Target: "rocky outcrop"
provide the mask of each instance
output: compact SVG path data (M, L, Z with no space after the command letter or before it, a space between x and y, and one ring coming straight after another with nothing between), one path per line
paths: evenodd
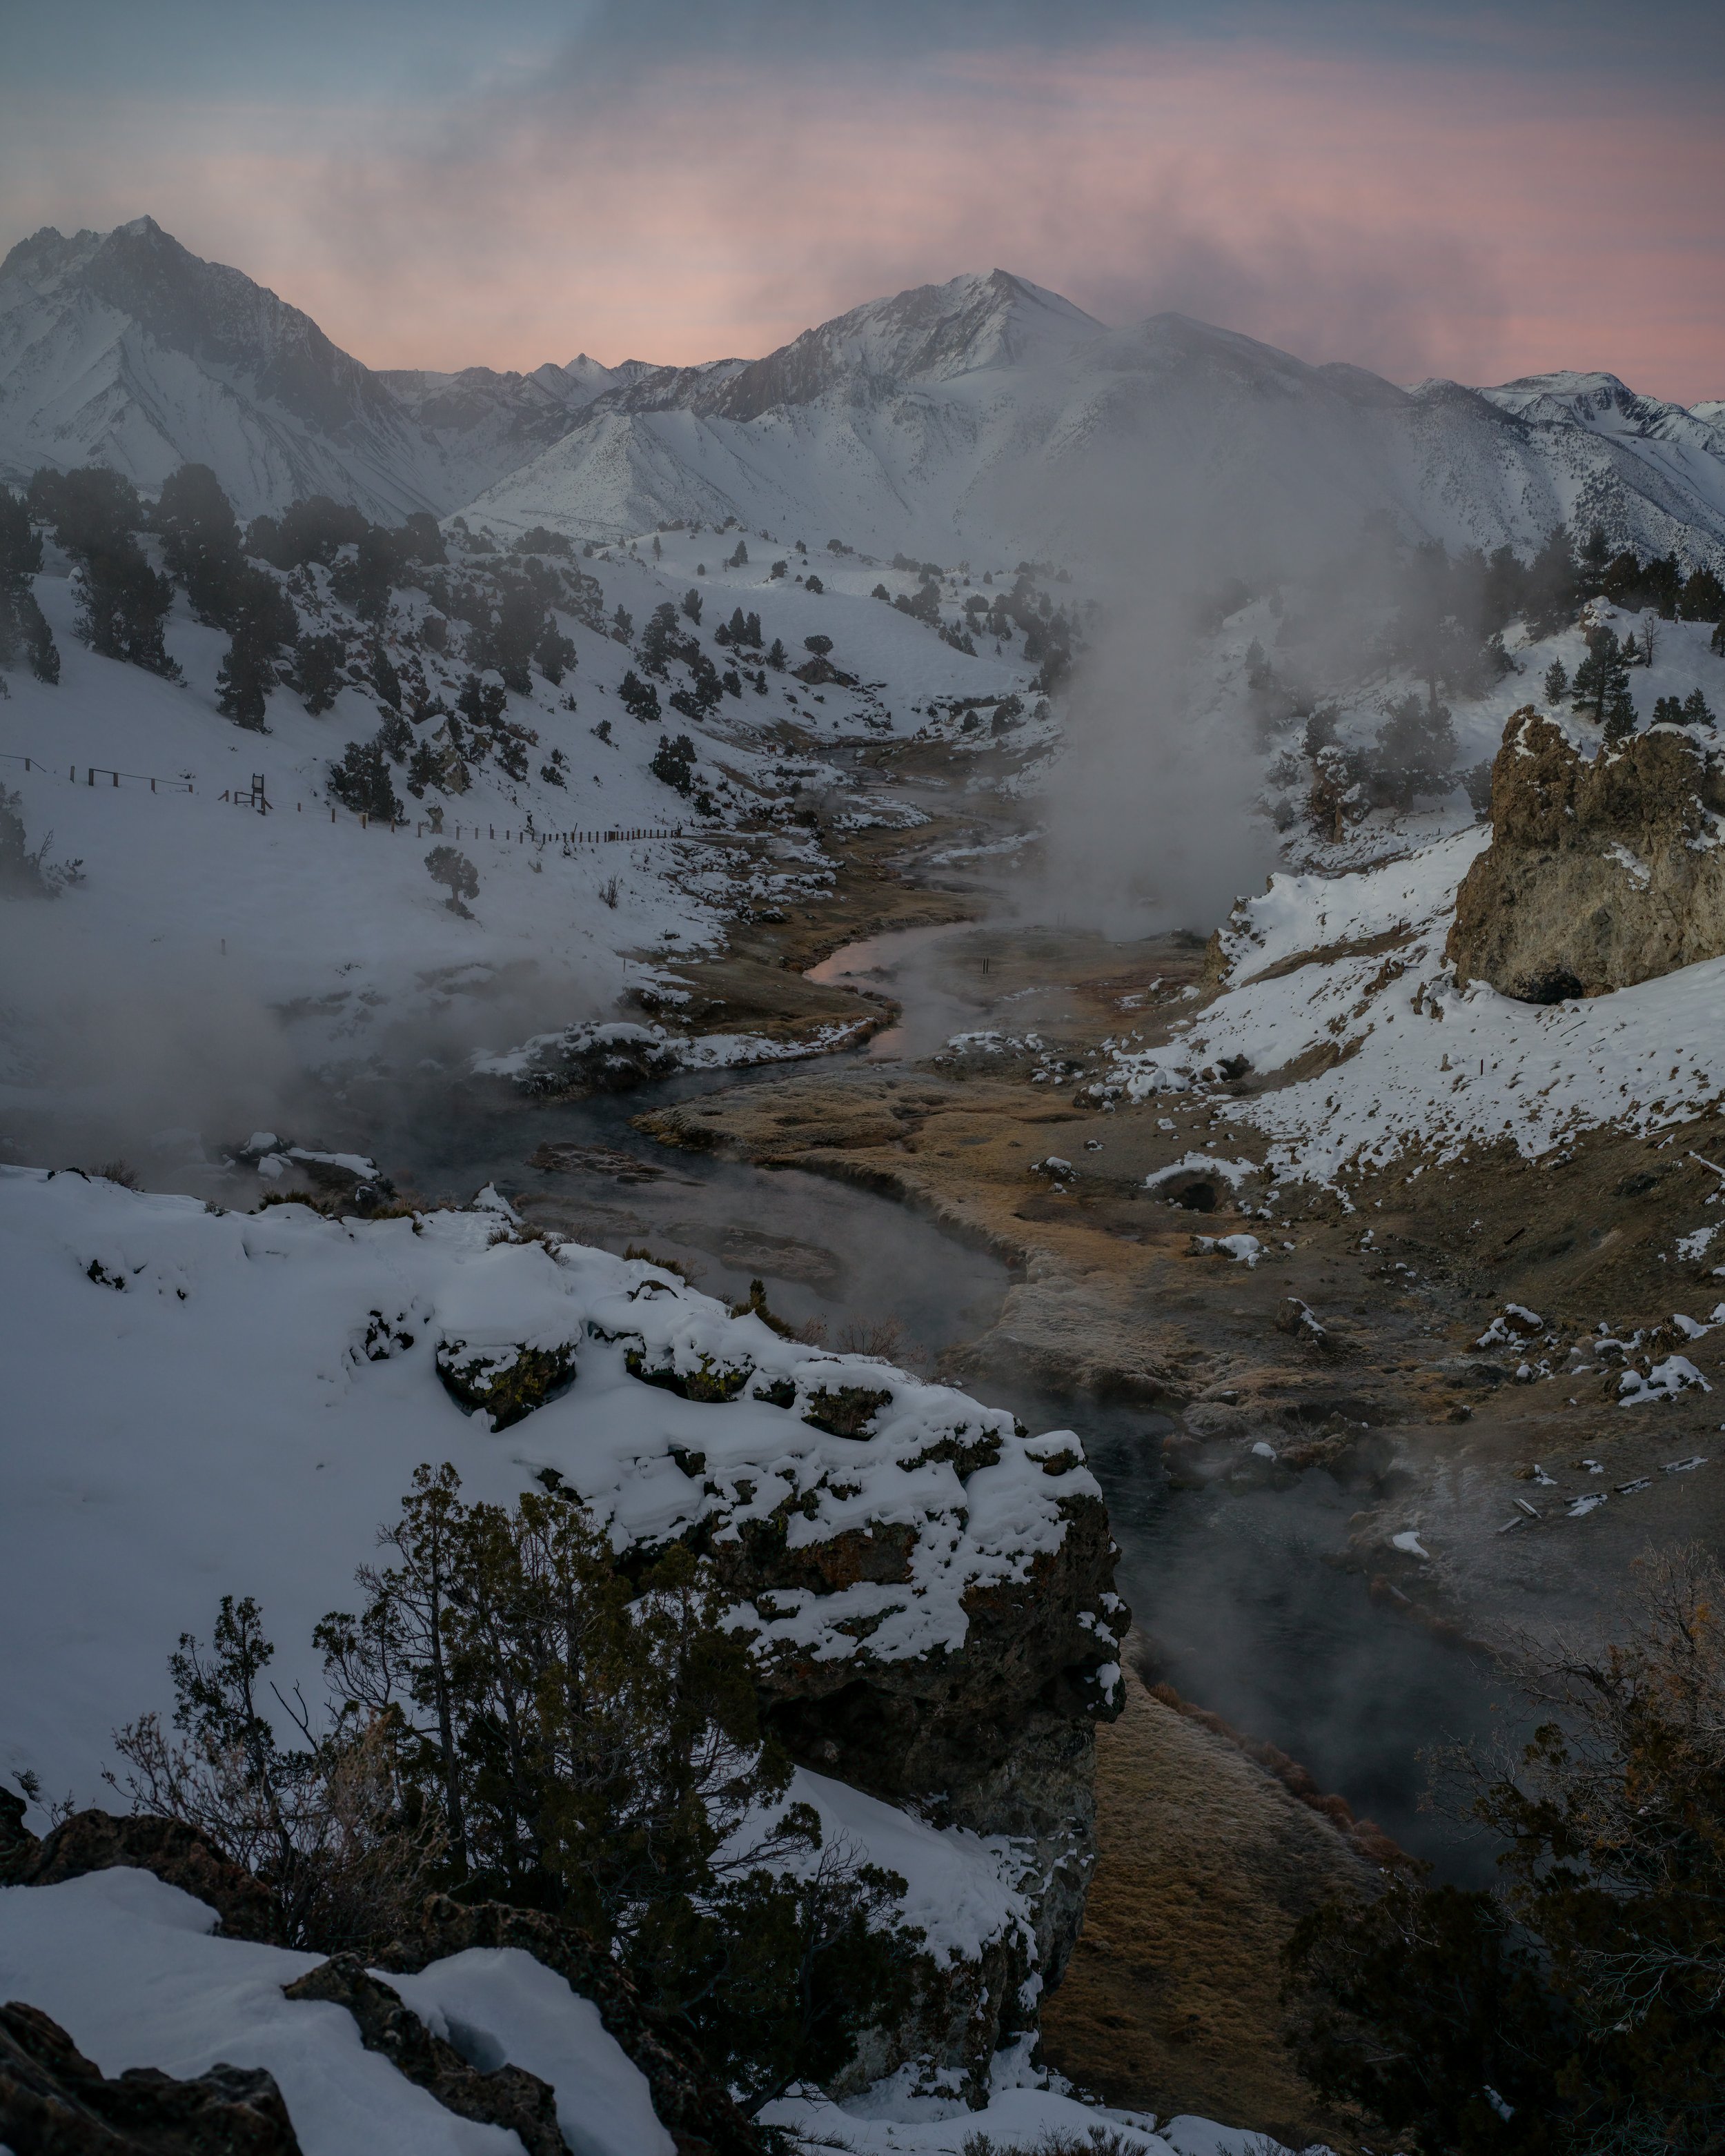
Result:
M156 2069L132 2068L111 2079L79 2051L66 2032L43 2012L26 2004L13 2002L0 2007L0 2143L20 2156L300 2156L300 2146L276 2082L268 2071L218 2064L195 2078L180 2082Z
M143 1815L117 1816L94 1809L74 1814L39 1840L23 1826L23 1806L11 1793L0 1789L0 1885L50 1886L92 1872L121 1866L146 1870L216 1909L223 1936L267 1942L275 1938L274 1902L268 1889L254 1876L223 1856L192 1827L177 1820Z
M447 2109L468 2119L516 2132L529 2156L565 2156L566 2144L558 2126L554 2092L550 2085L521 2068L506 2065L485 2072L469 2063L452 2046L434 2035L392 1988L368 1973L358 1957L347 1953L329 1959L282 1989L288 1999L329 2001L349 2010L365 2048L384 2056L403 2076L424 2089Z
M1522 1000L1547 1003L1617 989L1725 952L1725 753L1697 729L1660 725L1585 756L1561 726L1529 706L1512 714L1492 769L1491 843L1462 880L1445 954L1459 980L1478 979Z

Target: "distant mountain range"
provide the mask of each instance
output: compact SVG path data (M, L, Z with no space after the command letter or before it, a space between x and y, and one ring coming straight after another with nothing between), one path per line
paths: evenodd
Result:
M680 367L577 360L528 372L372 371L334 346L307 316L234 270L203 261L144 218L106 234L38 232L0 263L0 475L22 480L40 464L109 463L151 490L182 459L210 463L244 516L319 490L381 517L460 510L504 535L536 523L608 541L682 518L916 556L1085 553L1220 531L1241 557L1349 536L1372 512L1451 544L1534 546L1558 521L1694 565L1725 557L1725 403L1681 407L1639 396L1609 374L1562 372L1480 390L1437 380L1404 388L1346 364L1312 367L1254 340L1169 313L1111 330L1051 292L999 270L866 303L762 357Z

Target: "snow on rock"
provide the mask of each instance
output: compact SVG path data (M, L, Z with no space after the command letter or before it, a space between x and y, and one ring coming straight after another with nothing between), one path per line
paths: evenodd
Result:
M559 1097L623 1088L681 1070L710 1070L806 1059L853 1045L874 1023L872 1019L821 1024L803 1037L788 1040L723 1032L691 1035L674 1034L660 1025L624 1021L587 1021L556 1031L536 1034L508 1050L476 1053L470 1065L476 1075L507 1078L528 1095Z
M1653 1365L1645 1374L1631 1368L1620 1375L1619 1406L1625 1407L1675 1398L1682 1391L1694 1388L1707 1393L1712 1389L1691 1360L1680 1354L1674 1354Z
M1075 1507L1100 1515L1099 1494L1075 1438L1037 1448L1004 1413L875 1361L789 1342L648 1263L519 1235L491 1211L336 1223L292 1204L244 1215L66 1173L0 1169L0 1328L17 1447L0 1532L0 1625L33 1645L0 1677L8 1764L93 1794L110 1729L163 1698L165 1656L181 1630L206 1625L221 1592L258 1594L289 1670L304 1661L312 1623L349 1597L352 1576L421 1460L453 1460L474 1495L506 1502L547 1471L580 1492L622 1547L703 1531L764 1661L855 1667L961 1650L976 1598L1028 1581L1062 1552ZM439 1348L453 1342L506 1368L511 1351L567 1352L576 1377L500 1438L490 1411L464 1412L438 1378ZM1089 1637L1093 1661L1110 1659L1112 1635ZM783 1536L783 1568L760 1554Z
M1216 1114L1268 1136L1270 1172L1332 1185L1347 1173L1414 1155L1447 1161L1478 1145L1507 1140L1530 1158L1551 1152L1575 1131L1607 1122L1644 1133L1690 1119L1725 1092L1725 959L1711 959L1610 993L1544 1005L1519 1001L1481 983L1459 986L1443 957L1457 886L1490 834L1476 827L1373 870L1337 877L1278 873L1265 894L1241 904L1224 941L1229 983L1183 1034L1164 1044L1112 1050L1106 1075L1131 1100L1197 1088L1223 1060L1243 1055L1268 1086L1248 1101L1219 1099Z
M972 2110L951 2081L907 2068L840 2103L801 2093L766 2107L762 2122L789 2128L813 2148L845 2148L857 2156L962 2156L975 2147L1041 2156L1052 2148L1086 2149L1094 2142L1131 2156L1288 2156L1280 2143L1266 2135L1183 2114L1159 2125L1154 2116L1111 2109L1081 2101L1064 2077L1032 2063L1033 2040L1027 2037L997 2053L983 2106Z
M222 2062L269 2071L280 2088L304 2156L520 2156L514 2133L459 2117L362 2043L352 2015L334 2003L284 1999L283 1989L319 1964L320 1955L213 1936L216 1912L146 1871L116 1867L49 1887L0 1888L0 1995L44 2010L110 2077L133 2067L152 2067L182 2079ZM552 2083L560 2123L576 2156L672 2156L673 2139L655 2115L646 2079L601 2024L597 2009L525 1953L468 1951L388 1981L427 2025L487 2071L512 2062Z

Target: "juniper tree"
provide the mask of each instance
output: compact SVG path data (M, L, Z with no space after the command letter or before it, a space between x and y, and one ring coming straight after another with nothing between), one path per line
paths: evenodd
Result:
M425 857L425 865L433 880L445 886L449 893L446 901L449 909L464 919L474 917L465 901L476 897L479 888L478 873L466 856L449 844L433 848ZM465 1845L459 1809L452 1807L448 1817L452 1839L458 1845L464 1871L465 1867Z
M626 673L618 692L620 699L630 716L641 721L657 721L662 716L657 690L649 683L643 682L632 669Z
M308 713L315 716L331 708L344 682L345 644L341 637L332 633L300 636L294 647L293 680Z
M403 814L392 783L384 750L377 739L366 742L349 742L341 759L328 767L327 783L331 794L352 813L363 814L373 820L394 823Z
M747 565L749 558L745 542L740 538L736 547L727 561L726 566L733 569Z
M649 767L653 774L682 795L687 796L691 790L696 751L689 736L680 733L661 739Z
M1527 572L1525 596L1527 619L1536 634L1547 634L1568 624L1574 618L1579 600L1580 585L1571 540L1566 526L1559 523L1543 543Z
M824 657L833 649L833 639L829 636L819 634L804 639L804 648L818 657Z
M358 1614L332 1613L316 1630L331 1691L355 1717L393 1718L411 1784L439 1811L451 1875L464 1893L525 1903L578 1924L624 1969L653 2012L677 2019L753 2111L800 2078L829 2078L854 2059L861 2030L908 2005L919 1937L894 1925L904 1882L822 1844L814 1813L785 1802L791 1763L762 1728L752 1660L706 1569L679 1545L638 1579L621 1571L603 1534L567 1493L523 1495L514 1509L463 1502L454 1469L418 1469L399 1521L382 1532L383 1561L357 1574L366 1600Z

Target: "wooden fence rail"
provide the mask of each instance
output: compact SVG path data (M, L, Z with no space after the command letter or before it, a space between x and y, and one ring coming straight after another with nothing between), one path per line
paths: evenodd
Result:
M565 847L666 839L685 843L734 843L767 834L690 829L680 824L541 832L524 825L503 829L503 843ZM456 821L452 830L446 825L440 830L429 819L379 819L360 811L352 818L361 829L374 828L403 833L412 824L417 839L429 835L459 842L465 834L469 844L499 839L496 824ZM68 783L94 787L100 777L117 788L122 780L147 785L152 793L165 790L195 794L193 781L117 771L106 767L68 766ZM261 815L273 812L276 804L267 800L262 774L255 774L249 789L233 786L216 798L222 803L253 808ZM0 752L0 759L23 763L25 770L53 778L59 768L28 754ZM331 824L341 820L337 808L330 806ZM295 814L304 814L305 803L295 801Z

